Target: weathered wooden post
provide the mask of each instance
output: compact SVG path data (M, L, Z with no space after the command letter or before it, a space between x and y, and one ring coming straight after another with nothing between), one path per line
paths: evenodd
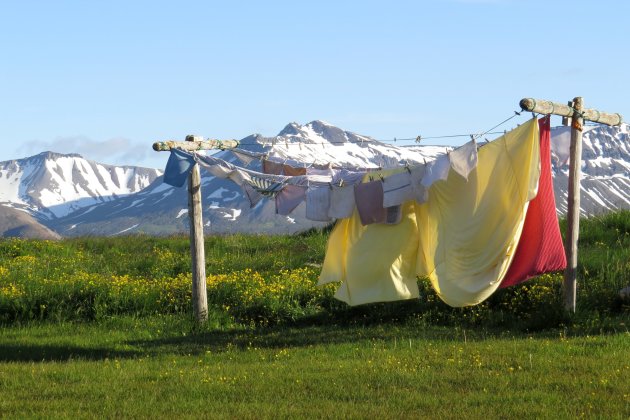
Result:
M192 295L193 311L195 319L200 323L207 321L208 316L207 299L207 291L205 267L205 249L203 228L202 211L201 179L199 166L196 162L190 173L188 178L190 238L190 242L192 265ZM186 137L186 141L193 141L200 140L190 135Z
M567 242L565 246L567 259L567 267L564 274L564 280L563 284L565 308L573 312L576 310L577 272L578 241L579 233L580 211L581 183L582 137L583 123L584 121L582 116L583 102L582 97L576 97L573 101L574 114L571 118L571 135L569 169L567 204L567 230L566 237Z
M583 97L576 97L569 105L565 105L548 101L525 98L520 101L520 105L523 110L549 115L559 115L566 118L571 118L571 136L569 169L568 192L567 231L566 237L565 250L567 257L567 267L565 271L563 285L565 308L575 313L576 307L577 275L578 247L580 206L580 189L583 124L585 120L611 125L620 125L623 117L619 114L610 114L591 109L583 109Z
M202 211L201 179L199 165L195 164L190 172L188 179L188 200L190 228L190 243L192 266L192 298L194 317L200 323L207 321L208 316L207 301L207 291L205 267L205 249L203 228ZM198 136L188 135L185 142L171 141L155 142L152 147L156 151L169 151L175 148L188 151L218 149L226 149L238 147L239 142L235 140L224 140L204 139Z

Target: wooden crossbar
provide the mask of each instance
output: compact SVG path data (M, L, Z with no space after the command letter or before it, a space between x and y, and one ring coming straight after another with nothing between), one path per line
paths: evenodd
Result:
M572 106L544 100L540 100L532 98L523 98L519 104L522 110L548 115L557 115L565 117L574 117L576 109ZM593 109L585 109L581 111L581 113L584 120L600 123L612 126L618 126L623 122L623 118L621 114L615 113L612 114L603 112Z

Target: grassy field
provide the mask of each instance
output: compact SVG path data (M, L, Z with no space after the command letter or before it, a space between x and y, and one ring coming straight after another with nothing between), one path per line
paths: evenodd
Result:
M315 287L328 233L315 232L293 237L232 236L206 238L210 321L200 328L190 320L190 284L187 238L81 238L58 242L7 240L0 241L0 417L134 417L291 418L296 417L509 418L630 418L630 306L618 297L618 290L630 283L630 212L623 212L581 222L578 314L565 314L561 305L560 274L552 274L499 292L478 307L454 309L442 304L424 280L420 278L421 300L349 308L333 299L334 287Z
M39 324L5 328L0 334L0 414L9 417L131 417L292 418L296 417L461 418L571 418L576 417L627 418L630 413L630 337L626 325L619 320L616 332L557 330L527 334L508 331L429 326L411 321L365 325L348 323L250 329L216 325L196 331L185 316L173 315L136 318L123 317L92 323Z

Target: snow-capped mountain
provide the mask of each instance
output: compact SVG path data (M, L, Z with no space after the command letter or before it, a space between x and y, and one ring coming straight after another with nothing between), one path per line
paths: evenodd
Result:
M116 166L97 163L83 158L75 153L66 155L50 152L44 152L29 158L0 162L0 205L25 210L40 220L53 220L65 216L83 208L110 201L142 191L161 175L161 170L127 166Z
M581 213L585 216L594 215L617 209L630 209L630 126L626 123L618 127L596 126L584 132L582 146ZM554 166L554 187L556 198L556 206L560 214L566 214L567 208L568 164ZM552 139L556 138L559 131L567 129L563 127L552 128Z
M160 170L130 167L116 167L88 161L77 155L61 155L48 152L30 158L0 163L0 204L26 211L63 236L129 234L133 233L162 234L187 233L188 227L186 187L175 188L163 183ZM331 163L342 166L359 167L385 167L406 162L412 164L430 160L450 149L443 146L422 146L398 147L376 141L369 137L348 132L319 120L303 125L289 123L276 137L248 136L240 141L242 149L268 154L283 159L314 163ZM599 126L584 134L583 149L582 211L586 216L614 209L630 207L630 138L628 125L617 127ZM274 200L263 200L252 208L238 186L230 181L216 178L202 170L203 216L208 233L248 232L269 233L292 233L323 224L305 219L304 202L289 217L276 215ZM554 171L557 206L560 214L566 212L567 166L555 165ZM220 151L215 156L242 166L242 162L230 151ZM247 168L260 170L260 162L255 160Z

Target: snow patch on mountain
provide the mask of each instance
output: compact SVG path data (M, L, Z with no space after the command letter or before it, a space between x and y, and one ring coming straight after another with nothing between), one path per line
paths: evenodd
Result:
M630 209L630 128L628 124L624 124L614 127L601 125L590 127L584 132L582 143L581 214L585 216L595 215L618 209ZM566 214L567 210L568 168L568 163L561 165L554 163L554 185L557 207L559 214ZM554 127L552 131L552 142L559 137L554 135L566 130L566 127Z
M162 171L154 169L126 166L107 165L87 160L76 154L61 154L50 152L45 152L29 158L0 162L0 203L6 204L11 203L18 205L40 219L49 220L65 216L81 208L117 199L117 198L140 192L161 175Z

